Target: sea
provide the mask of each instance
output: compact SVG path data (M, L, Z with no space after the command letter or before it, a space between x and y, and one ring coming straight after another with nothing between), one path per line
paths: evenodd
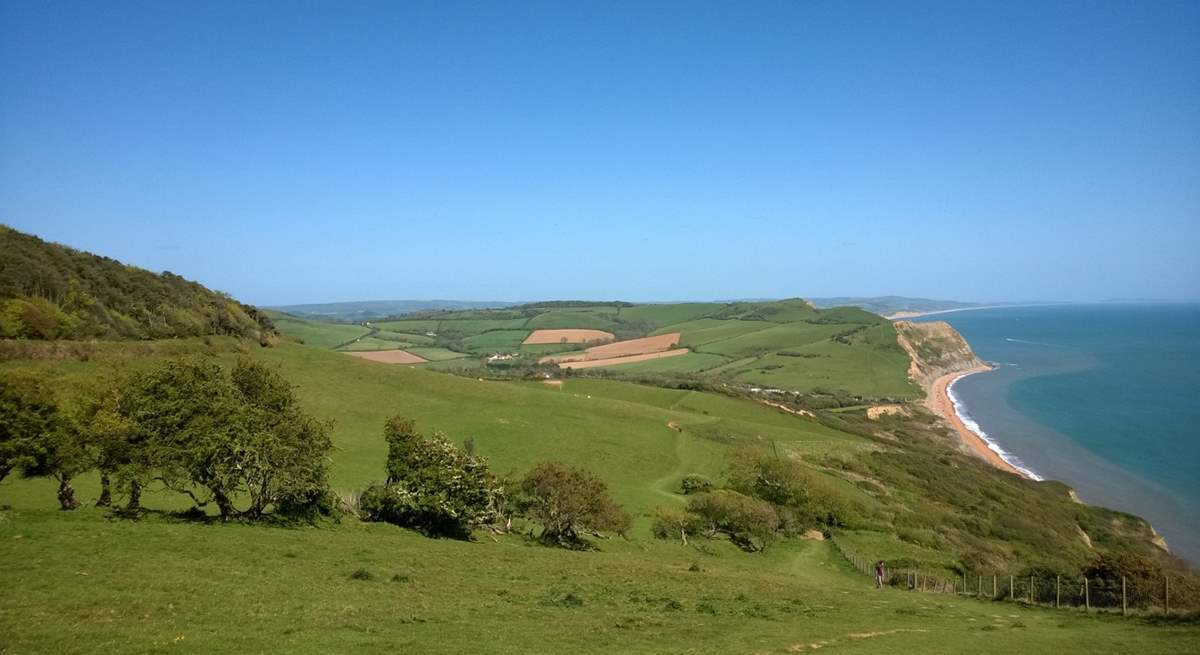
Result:
M945 321L960 332L980 357L996 365L995 370L968 376L954 382L949 393L961 418L1009 462L1037 478L1059 480L1073 487L1082 501L1125 511L1145 518L1164 537L1173 553L1200 565L1200 304L1107 303L1059 305L1015 306L947 312L919 317L916 321Z

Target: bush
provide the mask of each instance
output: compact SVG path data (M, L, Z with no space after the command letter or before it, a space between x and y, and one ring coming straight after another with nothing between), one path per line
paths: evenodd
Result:
M698 474L689 474L682 479L681 484L682 493L686 495L711 491L714 486L713 482L706 477Z
M798 532L816 525L831 527L845 526L858 520L863 512L856 505L808 470L797 460L767 454L759 449L747 448L732 453L730 464L729 487L743 494L769 502L777 507L785 530L790 533Z
M487 467L486 461L462 451L440 434L427 437L416 432L413 422L396 416L385 423L385 436L389 447L386 467L388 475L386 483L375 483L362 492L359 499L359 510L367 520L387 522L420 530L430 535L466 538L472 527L493 517L500 489Z
M585 545L579 533L586 532L611 531L622 534L630 527L631 519L609 496L604 482L589 472L557 462L545 462L535 466L526 474L517 487L518 497L514 505L518 512L542 525L542 541L569 547L579 547Z
M661 539L681 539L686 544L688 535L698 535L701 531L701 522L696 516L687 512L672 508L661 508L656 511L652 525L652 532L655 537Z
M688 511L696 517L703 532L710 535L723 534L739 547L749 552L763 551L774 538L780 526L780 517L771 503L730 490L723 489L695 496L688 501Z

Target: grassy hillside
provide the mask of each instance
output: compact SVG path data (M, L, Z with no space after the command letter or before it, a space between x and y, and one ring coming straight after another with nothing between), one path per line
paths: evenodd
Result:
M134 339L224 335L263 339L275 332L271 320L256 309L169 272L158 274L106 258L45 241L0 224L0 326L0 338L47 339Z
M948 573L982 566L1066 568L1091 557L1077 533L1085 529L1099 547L1138 551L1147 547L1135 518L1072 503L1061 485L1018 480L957 452L925 416L869 421L861 410L800 417L754 401L694 390L648 387L615 380L580 379L552 385L536 382L494 382L361 361L318 347L286 343L266 349L220 340L163 343L163 353L178 354L181 345L228 362L245 355L266 362L296 384L304 409L334 422L333 486L349 492L381 477L385 447L379 432L384 418L398 411L463 443L469 436L498 473L520 470L549 457L589 468L606 480L615 498L638 517L628 539L598 541L598 553L567 552L534 544L521 536L479 534L474 542L428 539L398 528L352 521L306 528L206 524L157 513L138 521L111 520L102 510L55 511L53 484L45 480L4 480L0 491L0 648L9 651L281 650L308 652L394 650L397 644L425 652L581 651L586 652L795 652L824 646L873 652L990 650L1083 652L1101 641L1147 652L1186 652L1200 644L1200 631L1193 625L1171 626L886 589L877 592L825 542L782 541L761 554L745 554L723 540L659 541L649 536L650 511L683 504L678 481L690 472L722 480L729 450L748 446L798 458L827 489L855 508L855 518L835 532L843 543L909 566ZM150 365L156 353L102 342L89 345L85 356L3 362L0 368L33 367L53 372L64 392L113 363L129 369ZM186 509L179 494L154 493L143 500L152 509ZM95 498L96 481L78 483L81 500ZM350 577L359 568L370 574L368 581Z

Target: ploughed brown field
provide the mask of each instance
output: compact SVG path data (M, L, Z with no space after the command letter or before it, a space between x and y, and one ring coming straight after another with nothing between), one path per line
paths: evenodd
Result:
M385 363L396 364L413 364L426 362L427 360L411 353L401 350L390 350L386 351L373 351L347 352L346 354L368 360Z
M691 351L687 347L671 350L609 358L578 361L568 361L559 363L560 368L569 369L577 369L607 366L672 357L685 354Z
M541 329L533 331L522 343L527 345L542 344L573 343L602 342L613 341L616 336L606 331L590 329Z
M666 351L678 344L680 337L680 332L623 341L591 347L580 353L550 356L541 359L542 362L558 362L556 363L598 360Z

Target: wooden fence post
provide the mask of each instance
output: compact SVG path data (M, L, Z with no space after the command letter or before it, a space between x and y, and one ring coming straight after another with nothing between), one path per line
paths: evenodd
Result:
M1034 604L1034 579L1032 575L1030 576L1029 599L1030 604Z
M1126 577L1122 575L1122 614L1125 615L1127 614L1126 585Z
M1009 577L1010 586L1009 593L1009 600L1015 600L1014 583L1013 577L1011 574Z
M1085 610L1086 611L1090 611L1090 599L1089 584L1088 580L1085 575L1084 582Z
M1061 605L1061 583L1060 576L1056 576L1056 598L1055 607L1060 609Z
M962 576L963 588L963 592L964 596L967 592L967 586L966 579L967 581L965 570Z
M994 572L993 576L992 599L995 600L997 593L997 576Z
M977 585L977 593L976 595L977 597L982 595L982 576L980 575L978 576Z

